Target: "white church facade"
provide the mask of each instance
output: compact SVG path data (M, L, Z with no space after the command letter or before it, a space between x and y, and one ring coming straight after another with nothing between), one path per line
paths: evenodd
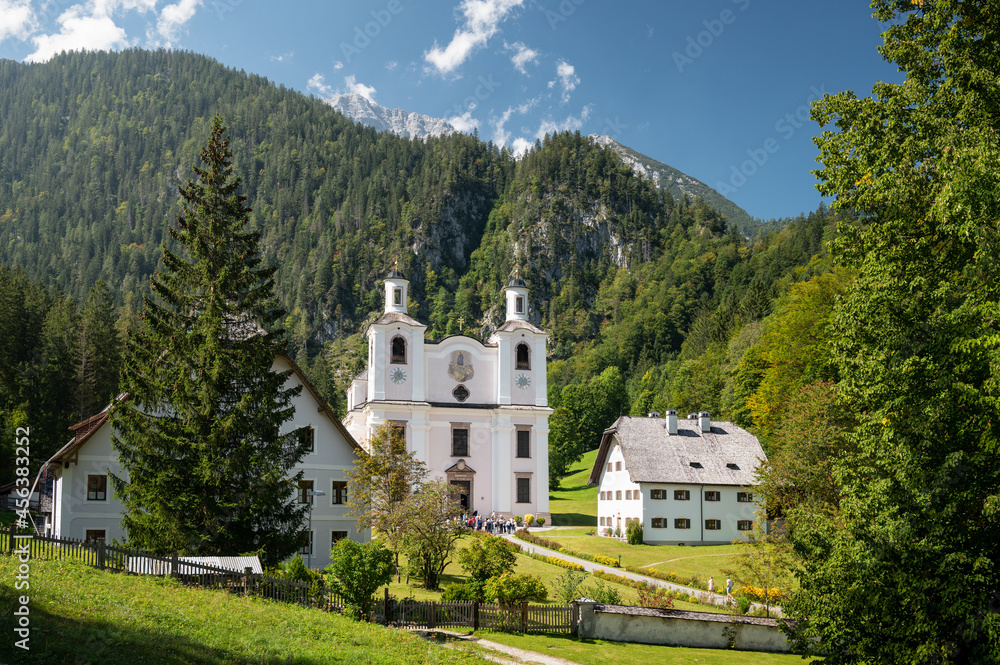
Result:
M369 354L366 370L354 379L348 391L345 427L363 447L374 430L386 423L402 429L408 450L428 466L432 478L444 479L464 491L463 506L469 513L508 515L534 514L550 521L548 498L548 419L552 411L547 405L546 356L547 334L528 320L528 291L522 279L513 278L506 289L506 319L485 344L471 337L456 334L434 341L425 339L426 326L407 314L409 281L396 269L385 280L385 310L367 331Z

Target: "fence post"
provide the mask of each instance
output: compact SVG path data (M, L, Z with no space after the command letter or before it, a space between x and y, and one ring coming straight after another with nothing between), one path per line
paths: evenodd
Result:
M97 540L97 567L101 570L105 570L105 544L103 540Z
M473 625L474 631L479 629L479 602L474 600L473 605Z
M527 601L522 601L521 621L522 627L522 633L528 634L527 633L528 603Z
M386 586L384 589L383 614L383 625L389 625L390 621L390 601L389 590Z
M436 628L436 603L433 601L430 602L429 612L428 627L431 628Z
M178 563L179 557L176 551L171 558L171 569L170 576L176 579L180 578Z
M8 555L13 555L14 547L14 537L16 530L15 522L11 522L9 530L8 549Z
M577 601L570 601L570 634L576 634L579 621L579 605Z

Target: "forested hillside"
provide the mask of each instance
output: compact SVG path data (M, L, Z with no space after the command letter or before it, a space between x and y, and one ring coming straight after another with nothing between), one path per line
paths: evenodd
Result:
M118 348L122 332L133 324L178 210L177 187L187 181L212 114L221 113L230 127L235 166L262 237L266 260L277 267L277 289L285 307L290 350L326 397L342 408L343 388L366 356L361 335L367 320L381 308L381 278L395 260L411 280L411 313L428 323L430 338L458 332L484 337L499 323L501 288L516 267L531 286L531 317L550 333L550 402L558 408L552 424L554 474L620 413L666 408L703 409L750 424L770 418L781 406L759 394L778 358L770 358L773 333L765 318L796 292L790 285L826 274L823 242L836 224L824 209L796 220L772 222L751 243L701 200L675 200L622 162L616 153L576 133L545 137L522 159L469 135L411 141L354 124L324 103L191 53L134 51L119 53L70 53L39 65L0 61L0 260L0 301L4 364L0 399L5 431L27 421L40 428L34 451L42 458L64 442L68 424L95 411L114 391L113 378L95 378L90 359ZM98 309L118 327L89 325Z

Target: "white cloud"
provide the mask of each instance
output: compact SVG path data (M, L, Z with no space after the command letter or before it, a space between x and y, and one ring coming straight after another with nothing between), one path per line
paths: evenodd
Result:
M386 63L385 67L387 71L391 71L395 70L398 66L398 62L396 61L390 61Z
M589 117L591 109L589 105L582 108L579 116L568 115L563 121L555 121L550 118L542 120L536 133L535 137L539 139L543 138L546 134L552 134L564 131L573 131L581 129Z
M306 87L308 91L316 93L320 98L328 98L334 96L334 89L325 83L325 77L317 72L308 81Z
M270 60L277 62L282 62L290 60L294 57L294 52L289 52L278 55L274 55L270 56Z
M36 18L29 0L0 0L0 42L9 37L24 39L37 28Z
M344 78L347 88L347 92L360 95L372 102L375 102L374 96L377 93L375 88L356 81L355 74Z
M456 116L446 119L457 131L468 133L479 127L479 120L471 117L472 111L466 111L465 113L459 116Z
M157 24L157 33L169 43L176 40L182 27L192 18L197 10L202 4L202 0L180 0L176 3L164 6L160 13Z
M534 145L534 143L522 137L517 137L513 142L511 146L511 150L515 157L523 157Z
M504 44L505 50L514 52L511 60L517 70L521 73L527 75L526 65L530 63L537 63L539 54L538 52L530 48L521 42L516 42L512 44Z
M429 63L441 74L450 73L462 64L471 54L473 50L486 44L488 40L496 34L499 25L513 9L521 6L525 0L463 0L459 7L465 18L464 26L457 29L451 41L442 49L435 40L434 46L424 54L424 59Z
M558 80L561 90L561 103L568 103L571 93L581 81L575 74L575 67L565 61L560 60L557 66L557 80L549 81L548 88L554 88Z
M85 5L74 5L61 14L57 19L60 29L60 33L34 36L32 40L36 50L25 58L27 62L42 62L65 50L107 50L129 46L125 31L115 23L105 10L107 6L102 3L91 7L92 14L85 14Z
M343 68L344 64L340 61L335 61L333 66L334 70L339 70Z

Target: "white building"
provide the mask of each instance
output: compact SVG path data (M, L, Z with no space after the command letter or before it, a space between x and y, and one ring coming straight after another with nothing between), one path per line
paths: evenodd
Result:
M311 525L311 566L320 568L328 565L330 548L336 540L345 537L364 542L370 538L370 531L357 532L355 519L346 516L347 485L345 472L353 466L358 445L292 360L284 355L277 357L272 369L276 372L292 370L285 388L304 387L292 401L295 408L293 418L283 425L282 432L311 438L313 447L292 471L293 475L302 469L303 477L296 498L297 502L313 502ZM122 469L111 443L112 426L107 422L111 411L106 410L72 427L74 437L47 462L46 467L54 479L51 515L47 515L47 528L55 537L106 541L125 538L120 522L124 507L113 494L109 474L122 475ZM310 557L310 550L305 546L302 551L304 560ZM313 496L309 490L325 492L323 496Z
M604 433L589 483L598 486L598 530L604 536L619 530L623 537L629 520L642 522L644 542L648 544L724 544L746 536L760 516L753 495L754 472L766 457L756 437L730 422L712 422L709 413L691 414L688 419L678 420L676 411L670 409L664 419L653 413L649 418L621 417Z
M400 272L394 269L385 280L385 313L367 329L369 356L366 370L356 377L349 388L346 427L363 446L372 432L386 422L403 429L407 448L429 467L431 477L444 479L466 491L462 502L469 513L512 515L536 514L550 521L548 501L548 417L546 373L546 334L528 321L528 292L524 282L514 277L506 289L506 320L485 344L464 335L452 335L436 341L425 340L426 326L407 315L408 282Z

